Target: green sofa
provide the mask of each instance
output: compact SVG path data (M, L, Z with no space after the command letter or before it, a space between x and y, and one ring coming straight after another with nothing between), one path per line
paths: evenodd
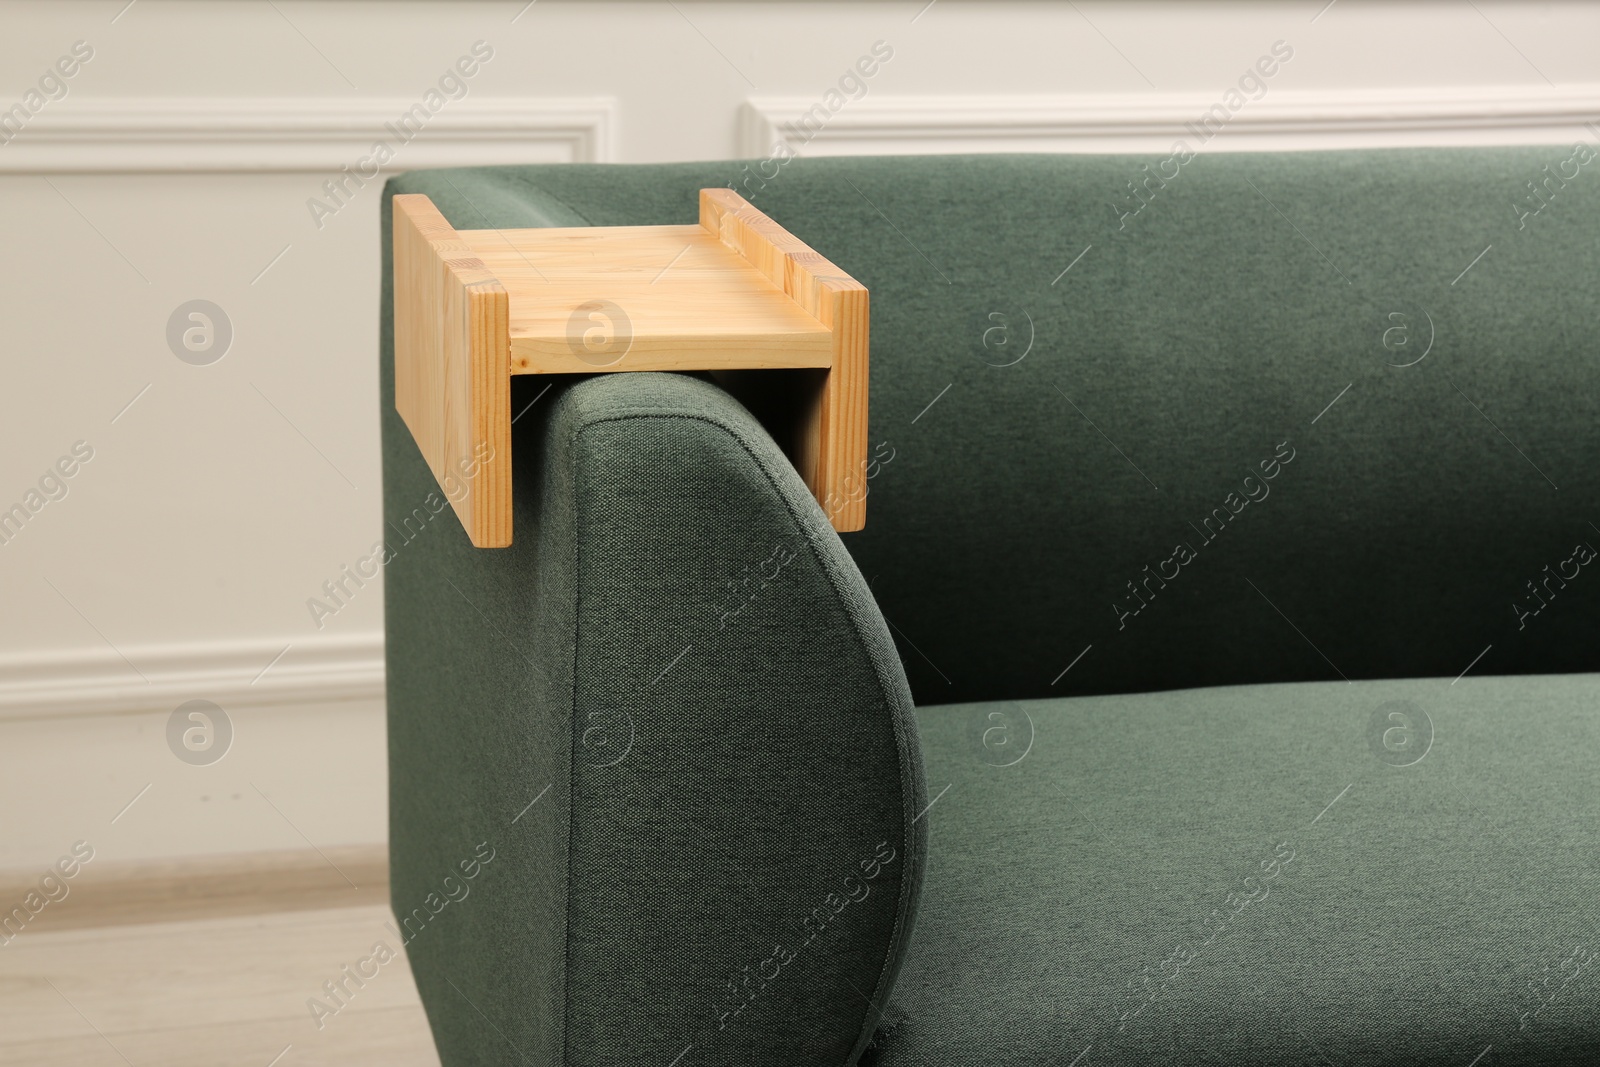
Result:
M457 228L693 223L698 188L729 185L870 288L873 309L867 527L840 537L756 418L708 378L647 372L513 383L517 541L504 550L472 549L393 407L390 284L382 310L392 905L444 1064L615 1065L1451 1065L1600 1064L1600 567L1600 179L1588 146L1260 154L814 159L775 165L544 166L408 173L385 191L427 193Z

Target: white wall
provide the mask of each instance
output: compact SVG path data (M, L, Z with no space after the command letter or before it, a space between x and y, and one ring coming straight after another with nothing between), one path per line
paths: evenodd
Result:
M384 835L380 589L372 585L318 630L305 601L380 536L377 406L378 182L372 182L318 228L306 204L329 174L364 157L386 120L414 104L479 39L494 55L392 162L398 168L484 162L689 160L763 154L783 122L818 101L880 40L894 53L804 151L1161 150L1279 39L1295 51L1217 147L1569 140L1600 113L1600 5L1577 3L1174 2L958 3L683 2L679 3L199 2L25 2L0 5L0 110L12 106L79 40L94 54L0 151L0 361L0 510L22 500L49 467L83 440L94 455L0 552L0 821L0 867L46 863L77 838L108 835L114 855L169 855L228 850L380 841ZM163 723L177 703L200 696L228 709L237 729L232 752L213 767L186 766L167 751ZM205 367L179 361L164 336L173 309L197 297L221 306L235 334L225 357ZM111 816L148 783L151 791L113 826Z

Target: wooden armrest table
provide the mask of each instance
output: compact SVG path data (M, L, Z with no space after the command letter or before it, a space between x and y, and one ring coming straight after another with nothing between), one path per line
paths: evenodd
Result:
M866 288L728 189L701 189L698 225L557 228L456 231L423 194L394 196L395 405L439 482L473 469L468 492L446 494L475 547L506 547L512 540L510 375L647 371L812 371L792 376L783 427L769 425L837 531L860 530L865 520L865 496L854 492L866 463L869 300Z

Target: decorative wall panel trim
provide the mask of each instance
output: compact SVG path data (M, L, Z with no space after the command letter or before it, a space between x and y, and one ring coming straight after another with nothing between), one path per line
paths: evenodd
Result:
M70 715L93 715L169 710L189 699L207 699L223 707L383 699L385 669L382 633L375 632L335 638L267 639L150 646L88 647L10 656L0 661L0 721Z
M18 119L14 111L0 116L0 173L279 172L336 171L372 158L377 144L387 145L393 157L381 165L385 171L447 166L556 162L604 162L614 158L615 102L608 98L468 98L443 103L433 114L415 99L237 98L210 100L167 98L73 99Z
M747 100L739 123L741 156L768 157L780 141L800 155L836 155L977 152L1167 152L1179 138L1196 150L1246 150L1478 144L1560 143L1597 133L1584 133L1586 124L1600 123L1600 83L1554 87L1539 86L1318 91L1272 89L1230 111L1223 99L1232 87L1223 85L1215 93L1085 94L1058 96L867 96L843 102L835 112L813 97L760 97Z

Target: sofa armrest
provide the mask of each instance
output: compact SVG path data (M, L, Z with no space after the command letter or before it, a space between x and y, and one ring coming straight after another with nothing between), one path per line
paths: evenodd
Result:
M926 824L916 820L926 801L909 691L889 633L856 566L790 464L747 411L713 383L683 375L634 373L559 380L514 426L517 540L509 549L474 550L385 394L384 435L392 907L445 1064L852 1064L870 1038L905 948L921 876ZM514 412L538 395L519 381Z

